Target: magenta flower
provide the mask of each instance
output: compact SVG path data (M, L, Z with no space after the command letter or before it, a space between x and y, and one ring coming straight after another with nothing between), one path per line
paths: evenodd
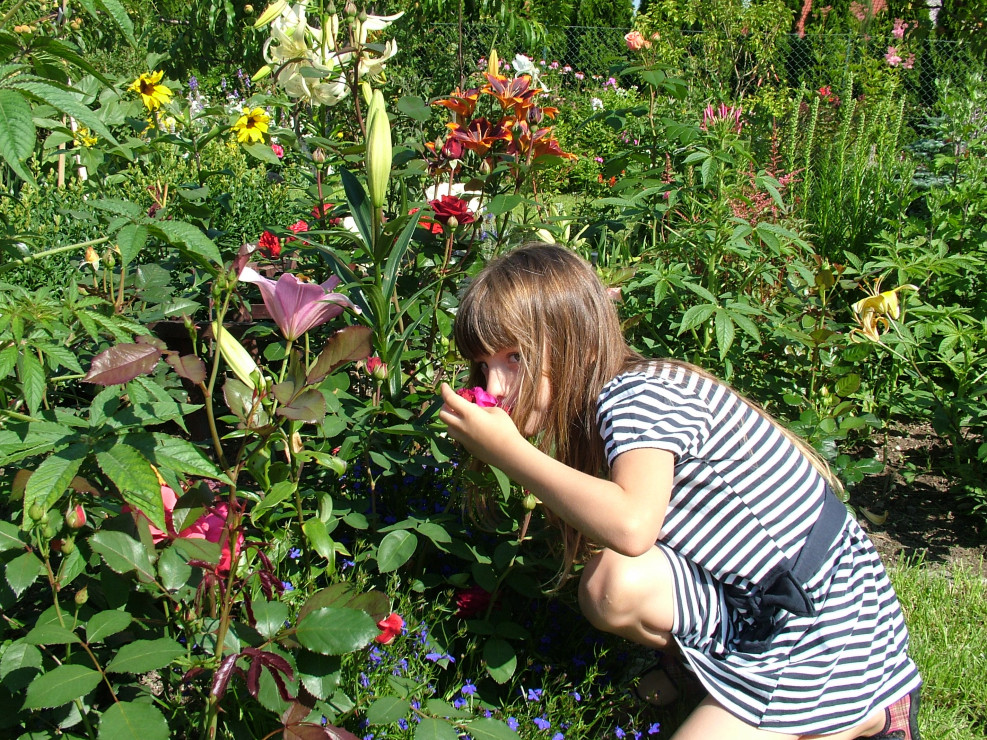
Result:
M260 289L264 304L286 338L291 342L311 329L322 324L339 315L347 307L359 313L359 309L344 295L330 291L339 283L339 278L333 277L321 284L307 282L290 273L283 273L276 281L263 277L248 265L240 272L239 280L257 284Z
M498 399L479 386L471 388L465 388L457 390L457 394L469 401L481 407L495 407L499 405Z

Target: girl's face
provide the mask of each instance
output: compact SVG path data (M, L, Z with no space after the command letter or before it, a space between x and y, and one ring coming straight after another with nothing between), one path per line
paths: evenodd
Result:
M476 358L477 365L484 377L486 391L495 397L503 405L509 408L516 405L520 382L522 377L522 358L518 348L511 347L489 355L483 355ZM537 384L531 418L526 422L526 428L519 431L526 436L534 435L543 428L551 400L551 385L547 374L543 373Z

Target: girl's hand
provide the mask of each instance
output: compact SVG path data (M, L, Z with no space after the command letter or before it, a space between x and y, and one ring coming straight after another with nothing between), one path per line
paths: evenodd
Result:
M441 393L444 404L439 413L439 419L445 423L451 436L465 446L469 452L484 462L500 467L497 461L503 458L511 446L519 442L526 443L508 413L499 407L481 407L461 397L447 384L442 383Z

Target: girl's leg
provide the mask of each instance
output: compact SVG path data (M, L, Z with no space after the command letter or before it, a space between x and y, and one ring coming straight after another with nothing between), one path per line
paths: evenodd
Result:
M672 572L665 555L657 548L637 557L626 557L607 548L595 556L584 569L579 588L579 604L584 615L598 629L616 634L638 644L657 649L667 649L675 645L671 635L674 607Z
M708 696L690 715L673 736L672 740L855 740L869 737L882 731L884 724L884 711L880 710L863 723L853 728L833 734L804 736L788 735L761 729L749 725L730 713L713 699Z

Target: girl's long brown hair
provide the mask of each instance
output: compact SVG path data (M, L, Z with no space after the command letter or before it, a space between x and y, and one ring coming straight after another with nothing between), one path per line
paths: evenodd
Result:
M607 462L596 418L598 397L606 383L623 372L656 364L674 364L721 383L701 368L674 360L649 360L632 350L625 341L615 306L592 266L574 252L556 245L529 243L490 262L465 289L455 320L454 335L459 352L471 363L469 385L485 386L486 380L476 358L516 347L521 356L520 382L509 400L512 418L520 431L526 429L534 415L538 380L547 375L551 390L551 402L546 417L541 420L537 448L573 468L594 476L607 475ZM562 574L569 573L572 564L597 549L577 531L549 513L561 530L564 562ZM839 483L814 451L755 404L750 406L775 424L806 456L837 490Z

